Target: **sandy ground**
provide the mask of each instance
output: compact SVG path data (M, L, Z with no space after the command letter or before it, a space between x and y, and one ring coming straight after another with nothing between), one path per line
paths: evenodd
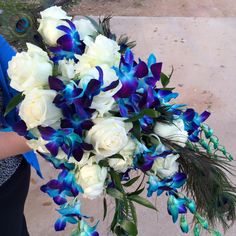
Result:
M100 15L109 14L121 16L190 16L192 17L196 16L213 17L232 16L236 16L236 0L82 0L79 6L74 8L74 13L84 15Z
M114 17L112 21L112 27L117 34L127 33L133 39L137 40L137 46L134 50L136 58L140 57L144 59L151 53L155 53L159 61L164 63L163 71L168 73L173 65L175 70L171 83L181 95L179 101L195 107L197 111L201 112L207 109L213 113L208 122L213 128L216 134L221 138L221 142L227 146L229 151L236 157L236 152L234 147L236 134L236 92L236 85L235 81L236 69L235 63L236 59L236 49L234 43L236 40L236 18L204 18L158 17ZM48 179L55 178L56 174L48 164L42 161L41 162L45 179L41 180L33 173L31 180L31 186L26 206L26 216L31 236L69 236L69 230L60 233L56 233L53 228L53 224L59 215L55 211L56 205L43 193L39 189ZM164 196L157 200L158 214L148 209L142 207L138 207L139 228L139 236L168 236L179 236L184 235L180 232L178 224L174 225L166 211L166 200ZM90 202L83 203L83 212L94 215L96 219L101 219L103 212L102 201L100 199ZM99 226L100 235L105 236L110 235L107 230L109 221L101 222ZM230 236L236 235L236 226L235 226L223 235ZM111 218L111 212L108 217Z

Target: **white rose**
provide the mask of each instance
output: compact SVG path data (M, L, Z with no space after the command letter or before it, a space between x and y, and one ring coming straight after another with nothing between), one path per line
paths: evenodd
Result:
M74 78L75 74L75 64L74 60L69 60L63 59L65 60L60 60L58 63L59 74L60 73L61 73L63 77L68 78L69 80Z
M113 97L107 98L102 98L98 95L99 96L94 97L93 101L91 105L91 108L96 109L98 112L98 117L103 117L108 111L112 110L112 108L115 102L115 99Z
M188 139L188 132L184 130L184 123L182 119L178 119L173 121L173 124L169 124L157 122L154 128L154 132L159 136L167 139L179 145L180 146L185 147L186 143L186 142Z
M28 51L26 52L17 53L12 59L9 63L8 74L11 80L10 83L11 87L21 92L25 90L33 89L31 88L36 87L41 87L48 84L48 77L52 75L53 65L48 56L46 52L45 52L40 48L34 45L27 43Z
M106 37L102 35L98 35L95 40L95 42L90 42L85 53L82 55L76 55L76 56L79 60L78 66L77 68L78 72L81 72L83 68L87 67L88 68L92 68L98 65L107 64L109 67L116 66L118 67L120 62L121 54L119 53L120 47L117 43L117 42Z
M112 167L115 171L124 173L125 172L129 169L128 168L132 166L133 162L133 158L135 149L136 149L136 145L134 141L130 139L129 138L128 144L121 150L119 154L124 157L122 158L124 159L114 158L109 158L108 162L110 167Z
M164 178L173 176L178 170L178 164L176 161L179 157L179 155L178 154L174 155L175 154L171 154L165 157L166 158L159 157L155 160L153 165L152 168L152 169L156 175L157 175L161 178Z
M132 124L123 122L121 119L118 119L114 117L110 117L112 118L98 118L94 120L95 125L89 130L85 139L86 142L92 144L94 148L96 156L100 156L104 158L111 156L118 153L126 146L128 142L128 138L127 134L132 127Z
M81 19L73 21L74 25L75 23L76 28L79 33L81 41L82 40L83 40L88 36L96 36L97 32L96 28L93 25L90 20L84 19Z
M122 85L120 81L119 84L114 88L105 92L101 92L96 96L95 96L91 105L91 108L96 109L99 113L101 117L107 112L111 109L115 101L113 97L120 89L121 89ZM103 88L104 88L108 86L113 82L119 80L114 70L104 63L103 65L100 65L101 70L102 68L103 74L103 81L104 83ZM80 82L80 86L84 88L86 88L87 85L91 79L95 79L98 80L99 78L99 73L97 69L93 68L88 70L81 72Z
M71 17L68 17L66 12L59 6L54 6L50 7L41 12L40 11L41 18L45 18L60 19L71 19Z
M57 41L60 37L64 35L66 33L56 28L61 25L65 25L68 26L68 24L62 19L66 19L71 20L72 18L68 16L66 12L61 9L61 7L55 6L53 6L41 12L40 11L41 19L38 20L40 23L38 31L41 35L46 43L50 46L55 46L57 45Z
M84 192L84 197L86 197L92 199L96 198L97 197L102 194L104 189L104 185L107 175L107 169L104 167L101 168L99 165L95 164L91 165L87 165L81 168L77 174L76 177L78 181L78 183L82 188Z
M20 117L24 120L29 130L36 127L40 125L45 126L49 126L57 122L62 116L60 109L57 108L53 103L53 101L56 95L56 92L52 90L45 90L34 88L36 89L30 90L32 91L25 92L25 98L21 104L19 109L19 113Z

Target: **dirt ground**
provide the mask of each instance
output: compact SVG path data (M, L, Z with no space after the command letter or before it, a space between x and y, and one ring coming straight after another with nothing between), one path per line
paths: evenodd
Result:
M123 16L171 16L212 17L217 17L236 16L236 0L81 0L80 5L74 8L73 11L74 14L87 15L100 15L109 14Z

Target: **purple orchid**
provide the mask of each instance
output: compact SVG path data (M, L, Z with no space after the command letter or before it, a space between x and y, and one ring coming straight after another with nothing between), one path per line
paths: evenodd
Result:
M63 205L68 202L67 201L67 197L77 197L79 193L83 193L83 191L81 187L76 183L75 177L73 173L65 169L59 174L58 179L56 179L50 180L47 184L42 186L41 189L43 192L48 193L49 196L53 198L54 202L58 205Z
M76 224L83 218L87 219L89 217L82 214L81 211L81 204L79 200L71 202L71 203L60 206L60 209L58 209L58 212L62 215L56 222L54 226L56 231L61 231L65 229L67 223Z
M60 37L57 41L58 46L54 47L50 47L49 49L54 55L52 59L54 62L58 62L59 60L63 60L64 58L69 59L74 59L76 63L78 60L75 56L75 54L82 55L84 52L85 48L85 44L80 39L79 33L78 32L75 26L72 21L65 19L67 20L63 20L68 24L68 26L62 25L58 26L57 29L60 30L65 33L64 35Z
M185 125L185 130L188 131L189 139L190 141L194 142L198 142L199 140L200 127L203 122L210 116L210 113L206 111L205 111L200 115L192 109L188 109L183 113L182 117Z
M158 197L159 196L165 191L169 192L173 191L176 192L178 188L182 187L185 184L186 180L186 175L183 173L176 173L173 177L160 180L158 177L154 176L150 176L149 179L148 184L149 182L148 193L148 197L151 197L154 192L157 192Z

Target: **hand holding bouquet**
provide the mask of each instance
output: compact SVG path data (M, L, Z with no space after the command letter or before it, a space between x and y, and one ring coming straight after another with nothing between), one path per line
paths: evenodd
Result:
M189 233L190 227L185 214L189 212L193 215L194 235L199 236L202 228L215 235L221 235L214 227L215 223L220 221L226 229L229 221L235 222L235 189L222 170L229 171L231 156L219 142L212 129L203 122L209 117L210 113L206 111L200 114L182 104L175 104L171 101L179 95L167 86L171 77L161 72L162 65L152 53L147 61L135 59L131 49L132 44L124 37L117 41L115 35L110 32L109 17L98 23L90 18L73 20L59 7L51 7L42 12L38 30L45 44L42 48L27 43L28 51L19 53L10 62L8 71L12 87L20 92L8 106L7 113L18 105L20 119L13 128L17 132L27 138L29 144L34 150L60 170L59 178L51 180L42 187L42 191L47 193L59 207L58 211L61 216L54 225L57 231L64 230L67 223L78 225L71 235L97 235L96 226L89 226L86 220L91 217L80 211L83 198L91 198L104 197L104 218L107 210L106 195L113 197L115 202L115 213L111 225L111 231L118 235L138 235L135 204L141 204L156 211L156 207L147 199L139 195L146 189L143 185L144 177L148 178L147 196L166 194L168 212L175 224L178 220L183 233ZM138 186L134 191L133 184Z

